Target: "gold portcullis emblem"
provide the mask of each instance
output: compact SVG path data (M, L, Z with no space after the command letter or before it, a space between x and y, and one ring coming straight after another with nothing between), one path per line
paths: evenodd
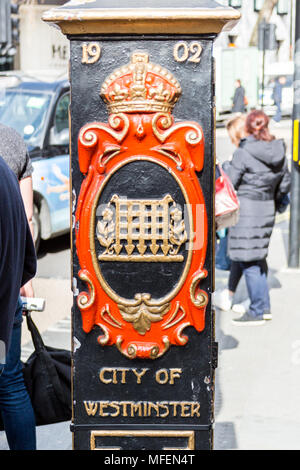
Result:
M101 218L98 222L96 232L98 240L101 246L105 247L105 251L98 256L99 261L149 262L182 262L185 258L179 253L180 247L188 240L182 212L169 193L162 200L142 199L134 200L121 198L115 194L101 212Z

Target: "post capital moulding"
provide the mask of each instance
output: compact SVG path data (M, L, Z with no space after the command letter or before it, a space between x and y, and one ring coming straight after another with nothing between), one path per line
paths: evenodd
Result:
M229 7L225 7L212 0L189 0L184 3L180 0L166 1L162 2L157 0L128 0L120 2L119 0L71 0L63 6L49 10L42 17L44 21L57 25L65 35L106 34L218 34L222 31L231 29L241 17L239 10Z

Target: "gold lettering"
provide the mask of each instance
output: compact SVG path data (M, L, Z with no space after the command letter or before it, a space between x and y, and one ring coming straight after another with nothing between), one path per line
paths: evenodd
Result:
M89 416L95 416L96 413L98 408L98 403L96 402L90 402L84 401L84 404L86 412L88 415Z
M160 384L166 384L168 382L169 376L168 378L168 373L166 369L161 369L157 371L155 377L156 377L156 381ZM162 374L164 377L165 378L161 378Z
M114 413L110 413L110 416L113 417L119 416L120 412L120 407L118 402L109 402L110 407L115 409L116 411Z
M121 383L126 383L126 372L129 370L125 368L124 369L120 369L121 373Z
M192 402L191 405L191 416L192 418L195 414L198 417L200 417L200 413L199 411L200 407L200 403L198 403Z
M165 413L160 414L160 417L163 418L167 417L169 414L169 409L167 401L166 403L164 403L163 402L159 404L161 408L164 408L165 409Z
M177 406L181 403L179 402L169 402L169 405L173 405L173 415L174 417L177 416Z
M175 44L173 52L174 58L177 62L184 62L188 59L189 53L189 49L187 43L182 41Z
M107 408L109 404L109 402L107 401L102 401L101 400L100 405L99 415L104 417L109 416L109 413L103 411L103 408Z
M148 406L149 416L151 416L151 411L153 408L156 412L156 416L159 417L159 406L156 402L156 404L151 402L148 402Z
M131 404L131 417L134 417L136 411L138 411L138 416L142 416L142 403L136 403L138 404L132 403Z
M187 61L189 62L198 63L200 62L200 58L202 51L202 47L199 42L193 42L190 44L185 43L187 42L182 41L177 43L176 43L173 50L173 54L174 58L177 62L182 63ZM189 54L191 53L192 55Z
M115 369L113 369L113 378L112 382L113 384L117 384L118 383L117 380L117 370Z
M175 378L179 378L181 377L182 369L171 368L170 371L170 379L169 383L172 384L174 384L174 380Z
M101 48L99 44L94 42L92 43L83 43L82 46L82 63L85 64L91 64L95 63L99 60L101 53Z
M194 42L190 44L189 48L190 50L193 54L188 60L190 62L199 63L200 61L200 56L202 52L202 48L200 44L198 42Z
M145 373L150 369L146 368L143 368L141 372L138 372L137 369L132 369L132 372L136 375L137 379L137 384L140 384L141 382L141 377L145 375Z
M172 417L180 416L184 418L191 417L200 417L200 403L196 402L173 401L153 402L144 401L139 402L129 401L94 401L83 401L86 412L88 416L95 416L99 409L99 416L106 417L118 417L120 414L125 417L129 416L132 417L150 417L153 415L156 417L165 418L168 416L174 416Z
M103 384L108 384L112 382L112 379L105 378L104 375L107 372L111 372L114 370L110 368L102 368L100 371L99 377L101 382L105 383Z
M120 402L120 406L121 404L123 408L123 416L125 417L129 416L127 414L127 405L129 405L133 402L128 402L130 401L126 402L125 401L123 402L124 401Z
M189 417L191 416L189 412L190 410L190 402L181 402L181 417Z

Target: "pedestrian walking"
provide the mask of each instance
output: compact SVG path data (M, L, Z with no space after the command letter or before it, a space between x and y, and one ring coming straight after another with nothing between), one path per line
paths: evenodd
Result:
M234 153L232 161L224 163L224 169L229 176L237 192L240 203L240 215L238 223L229 229L228 242L228 253L231 260L238 263L240 271L245 277L250 303L248 311L239 318L233 320L236 325L258 325L263 324L266 318L271 318L269 291L267 280L267 257L270 239L275 221L275 200L278 200L290 191L290 176L285 155L285 145L283 139L275 139L268 130L269 119L263 111L255 110L247 116L245 128L246 137L240 141L239 147Z
M22 313L19 294L20 288L34 276L36 271L36 257L32 239L26 216L18 182L15 176L0 156L0 254L0 342L5 345L5 355L2 359L0 381L0 409L9 445L11 450L31 449L35 448L35 434L34 417L29 397L24 384L21 364L19 360L20 352L19 348L20 340L20 324L22 317Z
M8 351L6 363L0 381L0 385L1 403L0 408L9 445L11 449L18 450L32 450L36 449L35 419L29 396L23 378L21 358L21 340L22 306L20 295L27 297L33 297L34 294L31 279L24 285L20 286L19 297L15 314L10 347ZM19 181L19 187L29 226L32 236L33 232L32 218L33 214L32 166L25 143L19 134L11 128L0 124L0 154L11 169Z
M276 106L276 113L274 117L274 121L278 124L281 120L282 116L281 110L282 96L282 89L286 82L286 77L282 76L278 77L275 81L273 92L273 96L274 102Z
M250 304L249 299L241 303L234 303L234 296L240 280L242 276L242 271L238 262L230 260L228 256L228 229L226 229L226 260L228 257L229 263L229 275L228 288L222 289L215 292L214 299L215 306L224 311L227 311L231 309L236 313L244 313ZM242 114L232 119L225 125L232 143L234 146L239 147L241 140L247 136L245 127L246 123L246 115ZM216 266L218 269L217 259L216 261ZM223 243L225 245L224 240Z
M234 113L244 113L245 111L245 90L241 83L241 79L237 79L235 82L235 90L233 98L233 102L232 111Z

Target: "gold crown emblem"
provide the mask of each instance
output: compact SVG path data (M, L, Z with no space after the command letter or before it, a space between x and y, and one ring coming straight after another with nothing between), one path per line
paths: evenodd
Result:
M148 54L143 52L134 52L131 57L131 63L116 70L106 79L102 86L100 94L102 98L107 104L110 113L129 112L171 112L181 93L181 88L179 83L173 75L167 70L158 65L150 63Z

